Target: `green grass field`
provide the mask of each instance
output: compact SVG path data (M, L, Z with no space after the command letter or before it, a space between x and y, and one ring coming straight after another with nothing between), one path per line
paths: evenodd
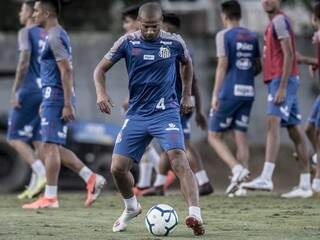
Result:
M155 198L142 198L141 202L144 209L143 214L133 221L126 232L120 233L113 233L111 229L114 221L123 209L119 196L108 193L102 196L91 209L85 209L84 204L84 193L61 193L60 198L60 208L34 211L21 209L21 202L17 200L15 195L0 195L0 239L44 239L48 240L53 239L57 240L62 239L95 239L127 239L131 240L156 239L162 239L150 235L147 231L144 224L144 215L150 207L156 203L166 203L175 207L179 216L180 223L175 231L171 236L163 239L195 239L190 230L185 227L184 220L187 213L185 205L180 195L171 195L167 197ZM221 239L225 240L246 239L257 239L261 240L268 239L295 239L299 240L306 239L320 239L320 198L289 200L282 200L278 195L256 194L246 198L227 198L222 195L214 195L200 199L203 209L203 216L207 233L202 239Z

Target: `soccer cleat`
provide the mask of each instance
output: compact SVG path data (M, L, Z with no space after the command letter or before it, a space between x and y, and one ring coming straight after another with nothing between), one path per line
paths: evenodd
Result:
M21 207L24 209L33 209L50 208L58 208L59 206L58 200L55 196L55 198L51 198L41 197L39 199L33 202L28 204L25 204Z
M166 180L164 186L164 191L168 191L166 190L173 184L176 179L176 177L175 173L171 170L170 170L167 175Z
M115 222L113 226L113 232L118 232L125 231L127 227L129 222L134 218L141 214L142 213L142 209L139 203L135 211L126 212L128 211L125 209L122 214Z
M210 182L208 182L200 186L199 187L199 196L204 196L212 194L214 191L214 189Z
M257 178L249 182L245 182L240 185L240 187L249 190L255 190L268 191L272 191L273 189L273 184L271 180L269 180L259 177L257 177Z
M40 193L42 192L45 187L46 183L47 183L46 178L45 176L39 177L41 176L37 176L36 181L35 187L29 190L28 198L30 199L36 196Z
M188 216L185 221L187 227L192 229L195 236L200 236L205 234L205 230L203 226L202 220L199 219L194 216Z
M139 196L164 196L164 186L158 186L156 187L152 187L147 189L140 193L142 194Z
M85 202L85 206L88 207L92 206L92 205L100 195L106 182L105 178L98 174L93 173L90 177L87 183L87 198Z
M20 200L21 200L29 198L29 193L30 191L28 187L27 187L25 190L16 197Z
M299 187L294 187L293 190L287 193L281 195L282 198L288 198L286 199L297 198L308 198L313 196L313 193L311 188L305 188L298 186Z
M250 173L248 169L244 168L236 174L233 175L231 179L231 183L229 185L226 190L226 194L234 193L239 189L239 185L249 177Z

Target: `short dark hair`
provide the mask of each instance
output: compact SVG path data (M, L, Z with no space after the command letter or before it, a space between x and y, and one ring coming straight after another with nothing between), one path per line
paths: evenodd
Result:
M24 0L26 1L22 2L28 6L33 9L35 2L35 0Z
M319 2L315 4L313 10L314 16L315 16L317 20L320 20L320 2Z
M135 4L137 5L133 5L126 8L122 11L122 20L123 20L127 17L129 17L135 20L137 19L140 6L142 5L140 4Z
M168 23L178 28L179 30L181 26L181 21L178 15L174 13L164 13L163 16L163 21L164 23Z
M42 2L51 6L54 10L57 15L59 15L61 11L61 4L60 0L36 0Z
M234 0L229 0L225 2L224 1L221 5L222 11L230 20L240 20L242 16L241 11L241 7L238 1Z

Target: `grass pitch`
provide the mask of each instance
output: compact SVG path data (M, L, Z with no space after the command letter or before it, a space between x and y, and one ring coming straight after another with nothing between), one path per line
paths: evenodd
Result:
M60 208L33 211L20 209L22 202L16 199L16 195L0 195L0 239L34 239L58 240L63 239L92 239L96 240L100 239L109 240L127 239L132 240L163 239L178 240L195 239L190 230L185 227L184 220L187 213L184 201L178 194L162 197L142 198L140 201L144 210L143 214L133 221L126 232L120 233L112 233L112 227L113 223L122 211L122 203L118 195L109 193L102 195L91 209L84 208L84 193L60 193ZM205 221L206 233L205 237L198 239L216 239L229 240L257 239L261 240L280 239L295 239L299 240L306 239L320 239L320 198L285 200L274 194L256 194L246 198L227 198L220 194L215 194L208 197L201 198L203 217ZM153 237L148 233L144 223L144 215L150 207L157 203L165 203L175 207L179 216L179 225L172 235L165 238Z

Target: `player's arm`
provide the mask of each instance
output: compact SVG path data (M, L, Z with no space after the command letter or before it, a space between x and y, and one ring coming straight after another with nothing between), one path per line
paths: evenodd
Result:
M114 106L111 98L108 96L106 88L106 80L105 75L108 70L112 67L113 63L109 60L105 58L103 58L96 67L94 71L94 82L96 90L97 100L97 104L101 112L105 113L110 114L111 112L112 107Z
M181 62L181 67L182 89L182 93L181 104L182 112L186 114L192 111L194 104L192 100L192 90L193 70L193 66L192 61L190 56L187 56L184 61Z
M303 64L317 66L318 64L318 62L316 58L308 57L303 55L298 52L296 52L296 54L297 60L299 64Z
M192 88L192 94L195 98L195 110L196 114L195 118L197 125L201 127L203 130L207 128L207 122L205 117L203 113L202 112L202 103L200 95L199 87L198 86L198 81L195 73L195 71L193 75Z

